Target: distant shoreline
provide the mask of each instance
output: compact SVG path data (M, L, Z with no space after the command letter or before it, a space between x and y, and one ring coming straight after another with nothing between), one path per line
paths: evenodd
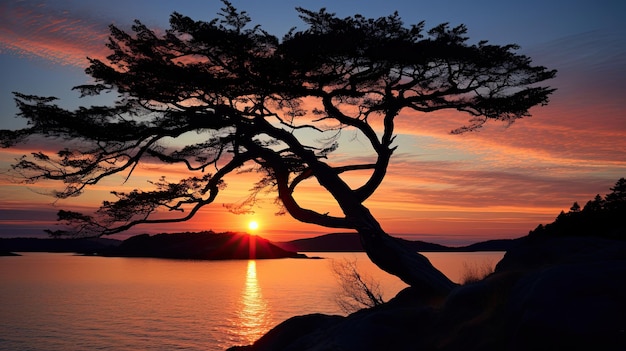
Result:
M0 251L0 257L5 256L23 256L19 254L14 252L8 251Z
M117 247L130 239L123 240L104 238L89 238L83 239L69 238L65 239L45 238L0 238L0 256L13 256L17 252L70 252L89 255L111 256L107 253L115 252ZM333 233L315 237L282 242L268 242L286 251L319 253L330 252L363 252L358 235L351 233ZM397 239L418 252L474 252L507 251L511 246L516 244L519 239L505 239L491 240L460 247L452 247L421 241L414 241L402 239ZM257 240L268 241L256 235ZM210 232L204 232L209 235L218 234ZM141 237L156 237L144 235ZM245 236L248 234L236 234ZM168 244L164 244L164 250Z

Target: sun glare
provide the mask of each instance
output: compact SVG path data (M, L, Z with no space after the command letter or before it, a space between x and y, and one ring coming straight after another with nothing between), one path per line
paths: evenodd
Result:
M259 227L259 226L258 222L254 221L250 221L248 224L248 229L252 231L256 231Z

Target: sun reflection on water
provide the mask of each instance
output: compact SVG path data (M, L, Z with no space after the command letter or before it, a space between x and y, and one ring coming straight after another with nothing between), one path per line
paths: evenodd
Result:
M238 317L235 326L237 335L249 343L253 343L271 328L270 321L270 312L267 304L262 295L262 292L257 279L256 260L249 260L247 265L246 280L244 288L241 295L240 304L237 316Z

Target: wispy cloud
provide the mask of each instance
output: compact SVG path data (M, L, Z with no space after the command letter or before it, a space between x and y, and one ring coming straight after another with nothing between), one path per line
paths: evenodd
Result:
M103 58L106 54L106 48L104 44L108 35L107 24L95 18L88 18L81 14L58 10L45 3L37 3L29 1L20 1L18 2L0 2L0 48L29 57L38 57L58 64L78 66L83 67L87 65L86 57Z

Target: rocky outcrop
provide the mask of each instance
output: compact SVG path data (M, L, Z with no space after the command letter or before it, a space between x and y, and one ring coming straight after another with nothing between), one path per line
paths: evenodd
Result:
M584 238L551 238L543 240L522 240L516 247L509 250L493 274L478 282L458 287L445 299L434 299L411 288L407 288L386 304L352 314L346 317L315 315L295 317L282 323L252 345L231 349L252 351L265 350L279 351L296 350L450 350L626 350L626 243L622 241Z
M507 253L501 262L496 266L496 273L519 272L520 276L511 290L508 299L508 320L511 330L510 344L512 350L526 350L538 347L550 346L554 349L619 350L626 350L626 242L589 237L565 237L563 238L528 238L525 244Z

